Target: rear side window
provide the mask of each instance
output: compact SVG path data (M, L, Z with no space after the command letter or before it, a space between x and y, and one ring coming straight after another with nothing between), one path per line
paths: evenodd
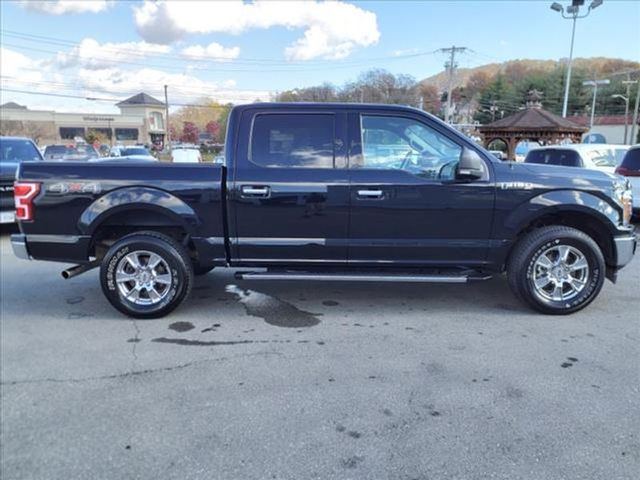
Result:
M334 168L334 116L326 114L260 114L255 117L252 131L250 157L252 162L263 167L286 168Z
M628 150L622 162L621 166L629 170L640 171L640 148L634 148L629 150Z
M546 164L551 165L575 167L581 167L582 163L579 155L577 152L570 150L531 150L527 155L524 163Z

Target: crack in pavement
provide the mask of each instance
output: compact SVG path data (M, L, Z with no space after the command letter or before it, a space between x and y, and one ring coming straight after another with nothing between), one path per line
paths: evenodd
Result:
M263 356L269 356L271 355L282 356L282 352L276 352L270 351L268 352L261 352L209 359L205 359L168 367L140 370L108 375L89 377L60 379L54 378L49 378L25 380L19 380L0 382L0 386L8 386L45 383L80 383L92 381L119 379L124 379L132 377L163 372L169 372L184 369L195 365L204 363L225 361L244 357Z

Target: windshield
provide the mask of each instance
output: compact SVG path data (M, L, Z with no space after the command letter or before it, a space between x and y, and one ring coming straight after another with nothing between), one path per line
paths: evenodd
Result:
M0 139L0 160L8 162L17 162L33 160L40 160L42 159L37 149L31 141L20 139Z
M150 155L150 153L144 148L140 147L137 147L133 148L126 148L121 151L121 155L123 156L142 155Z
M615 167L618 163L614 149L604 149L599 149L586 151L583 155L592 162L595 166L602 167Z

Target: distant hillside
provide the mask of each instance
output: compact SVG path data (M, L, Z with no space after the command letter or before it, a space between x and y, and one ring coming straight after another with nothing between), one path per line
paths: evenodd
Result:
M471 76L475 74L485 74L490 78L494 78L497 74L502 73L509 76L510 72L526 73L545 72L550 72L564 65L566 59L558 60L544 60L519 59L500 63L493 63L472 68L461 68L455 71L454 87L466 86ZM603 57L594 57L590 58L575 58L572 66L577 70L588 72L595 77L601 77L610 73L634 69L640 69L640 63L626 60ZM445 90L448 82L448 71L444 71L424 79L419 83L435 85L440 91Z

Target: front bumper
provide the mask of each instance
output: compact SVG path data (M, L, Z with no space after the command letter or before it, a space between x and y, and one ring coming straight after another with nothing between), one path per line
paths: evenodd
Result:
M615 264L615 268L621 268L629 263L632 259L637 249L637 245L638 241L637 236L634 231L632 231L625 235L614 237L614 242L616 251Z
M31 260L31 257L28 251L26 239L26 236L22 234L12 234L11 237L11 243L14 254L19 258L27 260Z

